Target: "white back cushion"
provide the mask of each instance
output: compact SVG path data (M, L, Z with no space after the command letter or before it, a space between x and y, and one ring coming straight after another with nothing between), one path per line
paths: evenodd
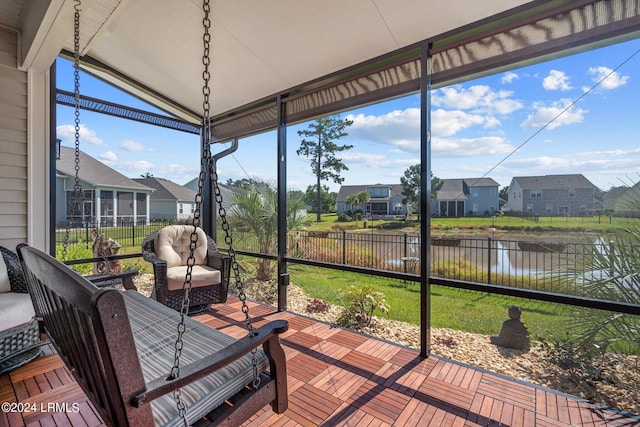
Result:
M0 257L0 293L10 292L11 290L10 282L9 280L8 273L4 259L4 258L1 254Z
M190 245L193 226L187 225L172 225L166 227L159 231L154 244L156 255L167 262L167 267L169 268L186 264L190 254ZM197 234L198 236L196 249L194 251L195 265L206 265L207 247L207 236L201 228L197 228Z
M35 314L31 298L28 293L21 293L7 292L9 293L0 294L0 313L2 313L2 322L0 325L0 330L4 331L13 327L18 326L31 321Z

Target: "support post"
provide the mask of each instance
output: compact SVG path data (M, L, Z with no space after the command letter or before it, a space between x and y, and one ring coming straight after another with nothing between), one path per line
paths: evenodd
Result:
M282 96L278 96L277 103L278 118L277 139L277 152L278 160L277 171L278 175L277 182L278 200L277 215L278 219L277 236L277 247L278 295L278 311L285 311L287 308L287 290L289 283L289 275L287 272L287 266L285 258L287 253L287 226L286 215L287 209L286 202L287 198L286 159L286 129L285 106Z
M420 351L421 357L427 357L430 352L430 329L431 325L430 318L430 285L429 281L430 269L430 230L431 208L431 156L430 119L431 62L431 44L422 46L420 58L421 65L420 88L420 161L421 167L420 200L420 214L421 234L420 257Z

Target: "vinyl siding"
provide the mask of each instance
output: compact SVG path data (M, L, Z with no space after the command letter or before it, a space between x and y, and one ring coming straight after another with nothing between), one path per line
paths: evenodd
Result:
M0 245L13 249L18 243L27 241L27 74L17 69L17 36L14 32L0 28Z

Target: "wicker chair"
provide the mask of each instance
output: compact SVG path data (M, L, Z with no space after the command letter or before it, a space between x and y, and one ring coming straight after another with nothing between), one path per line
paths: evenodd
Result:
M193 227L184 225L172 225L150 234L143 240L142 249L143 258L153 264L153 268L155 277L152 297L161 303L176 310L180 310L183 296L182 286L186 275L186 262L189 256L191 235ZM193 314L206 309L212 304L226 302L227 297L231 265L231 258L227 255L220 253L211 237L207 236L202 229L198 228L198 243L196 249L195 263L192 274L192 287L189 294L189 314Z
M0 318L4 319L0 327L0 374L10 371L29 362L40 355L41 351L40 346L47 342L40 340L40 329L31 300L28 294L27 285L17 254L8 249L0 246L0 252L2 257L0 265Z

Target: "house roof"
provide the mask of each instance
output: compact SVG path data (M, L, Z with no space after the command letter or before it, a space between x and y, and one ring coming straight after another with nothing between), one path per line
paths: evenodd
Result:
M554 175L536 176L514 177L513 180L518 183L522 190L529 190L534 189L539 190L566 189L570 188L577 189L587 189L598 188L581 174L568 174L566 175Z
M475 187L498 187L499 183L492 179L493 178L473 178L451 179L443 179L443 185L437 193L437 198L440 200L465 200L467 195L469 194L469 189Z
M156 190L151 194L150 198L152 201L157 200L193 201L195 201L196 192L188 188L184 187L164 178L149 177L147 178L134 178L135 181L152 188Z
M390 188L390 194L389 198L402 193L402 184L375 184L373 185L342 185L340 188L336 197L336 202L340 201L345 202L347 197L350 195L357 194L367 190L367 188ZM388 198L376 198L376 200L386 199Z
M141 192L152 192L154 189L127 177L80 150L79 155L79 168L78 175L80 179L97 187L106 187L133 190ZM75 148L60 146L60 158L56 160L56 168L57 172L75 178Z

